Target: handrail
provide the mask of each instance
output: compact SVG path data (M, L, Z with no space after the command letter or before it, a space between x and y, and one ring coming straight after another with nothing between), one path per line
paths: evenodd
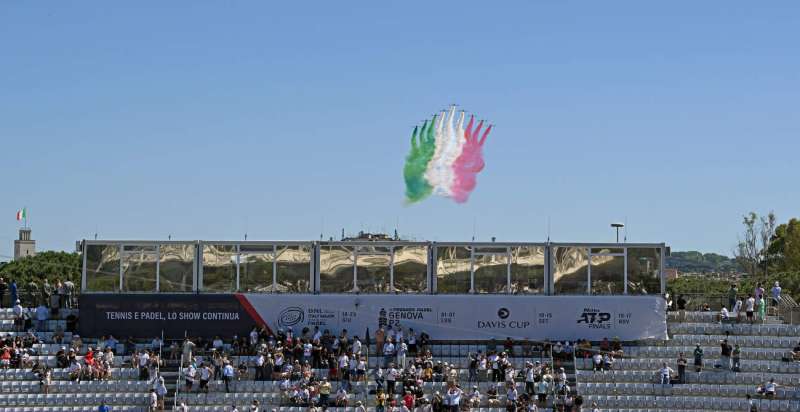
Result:
M183 365L184 355L182 350L181 356L176 382L175 392L173 398L173 410L177 410L177 404L180 387L181 382L184 369L183 370Z

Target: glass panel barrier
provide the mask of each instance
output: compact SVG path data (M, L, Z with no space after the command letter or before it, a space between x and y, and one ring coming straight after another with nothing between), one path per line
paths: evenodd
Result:
M437 280L437 293L442 294L465 294L470 292L471 276L471 251L469 247L457 246L441 247L437 247L437 268L436 272Z
M320 247L319 275L320 277L320 293L350 293L354 291L353 276L354 260L353 247L326 245Z
M554 284L554 293L565 295L583 295L587 294L588 271L588 250L584 247L556 246L551 248L552 269Z
M236 291L236 280L237 250L235 245L213 245L203 244L203 284L201 290L204 292L232 292Z
M390 277L391 255L388 247L359 246L356 259L357 267L357 284L360 293L389 293L390 283Z
M161 292L191 292L193 289L195 246L194 244L160 244L159 267L159 288Z
M123 275L123 291L136 292L156 292L157 263L158 257L156 246L147 246L123 245L122 263Z
M544 267L545 259L545 248L542 246L525 246L521 247L511 247L511 291L515 294L545 294L545 271Z
M293 246L287 246L277 245L276 264L277 268L276 285L276 292L285 293L307 293L311 292L311 286L310 282L311 276L311 247L307 245Z
M506 293L508 280L508 264L509 260L506 252L501 254L496 254L476 255L474 265L474 283L475 293L484 294L489 294Z
M399 246L394 248L394 284L395 292L400 293L423 293L427 291L427 270L428 248L424 246Z
M272 292L273 276L273 264L274 258L273 245L240 245L239 272L239 290L243 292L258 293Z
M119 288L120 258L119 245L115 244L109 245L98 245L86 244L86 290L92 292L117 292Z
M591 290L593 295L620 295L624 293L624 264L625 260L624 256L597 256L593 255L591 258Z
M653 294L661 294L660 264L661 256L661 248L627 248L628 294L636 295Z

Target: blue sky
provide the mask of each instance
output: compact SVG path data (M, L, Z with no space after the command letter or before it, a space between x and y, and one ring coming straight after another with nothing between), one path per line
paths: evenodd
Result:
M70 249L80 238L167 239L240 239L246 231L251 239L315 239L361 230L393 230L417 239L470 240L474 228L479 240L544 241L549 229L553 241L613 241L609 222L628 220L628 241L669 243L676 250L694 249L731 253L743 212L775 210L781 222L800 213L798 95L800 86L800 5L796 2L466 2L173 2L83 3L5 1L0 6L0 168L4 181L0 205L0 257L11 255L18 207L27 206L40 249ZM497 124L485 147L486 166L469 203L462 205L437 197L409 207L403 204L402 168L412 126L452 102Z

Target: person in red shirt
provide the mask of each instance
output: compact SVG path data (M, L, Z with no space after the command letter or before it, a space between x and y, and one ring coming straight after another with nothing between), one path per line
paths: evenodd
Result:
M403 398L403 401L405 405L408 409L413 411L414 410L415 398L412 394L407 391L406 391Z

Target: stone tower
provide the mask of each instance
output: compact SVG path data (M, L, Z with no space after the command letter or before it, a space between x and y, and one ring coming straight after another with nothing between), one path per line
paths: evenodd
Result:
M31 239L31 228L19 228L19 239L14 241L14 260L30 256L34 256L36 254L35 247L35 240Z

